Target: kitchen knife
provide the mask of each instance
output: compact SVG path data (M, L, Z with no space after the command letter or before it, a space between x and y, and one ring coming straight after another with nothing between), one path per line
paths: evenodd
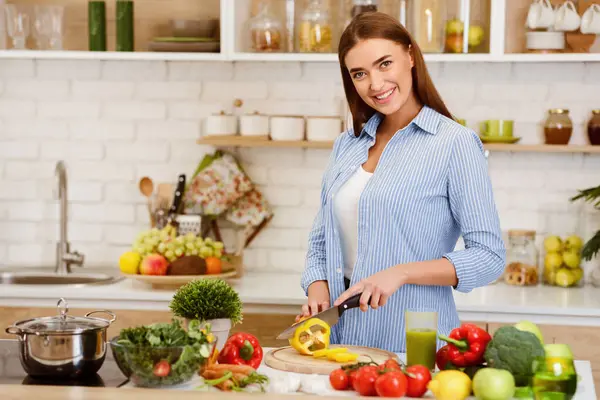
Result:
M331 307L326 310L314 315L292 325L279 334L276 339L287 339L292 338L297 327L311 318L317 318L322 320L330 326L332 326L336 324L341 316L346 310L360 307L360 298L363 293L359 293L349 298L339 305L337 306Z
M173 202L169 211L169 219L174 220L177 214L181 204L185 188L186 178L186 174L180 174L178 178L178 182L174 194L173 198Z

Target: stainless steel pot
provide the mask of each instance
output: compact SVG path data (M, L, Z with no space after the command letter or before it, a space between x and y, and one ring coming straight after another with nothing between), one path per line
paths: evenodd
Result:
M106 310L100 310L89 312L83 317L68 316L68 305L65 299L61 298L57 303L58 315L18 321L6 329L6 333L17 335L20 343L20 361L25 371L31 376L75 377L95 374L103 364L107 349L107 330L111 323L117 320L115 314ZM105 313L111 316L110 320L90 316L96 313Z

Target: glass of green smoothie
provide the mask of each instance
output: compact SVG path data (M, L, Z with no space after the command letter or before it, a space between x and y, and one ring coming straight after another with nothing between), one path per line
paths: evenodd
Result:
M406 362L408 366L415 365L423 365L432 371L435 369L437 335L438 313L434 310L405 310L405 317L406 347Z

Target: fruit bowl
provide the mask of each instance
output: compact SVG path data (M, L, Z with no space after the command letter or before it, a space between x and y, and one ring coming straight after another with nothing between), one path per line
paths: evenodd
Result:
M115 360L120 370L131 382L140 387L166 387L189 382L207 362L216 345L216 341L195 346L156 347L118 344L118 336L110 340L110 346Z

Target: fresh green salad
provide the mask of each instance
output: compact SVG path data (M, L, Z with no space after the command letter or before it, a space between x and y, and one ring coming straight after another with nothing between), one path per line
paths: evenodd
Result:
M190 379L209 358L215 346L215 339L210 330L210 325L202 326L198 320L191 320L186 331L179 320L174 319L171 323L160 323L143 326L122 329L114 347L115 357L122 370L124 367L130 371L122 371L126 374L130 372L130 378L137 386L164 386L182 383Z

